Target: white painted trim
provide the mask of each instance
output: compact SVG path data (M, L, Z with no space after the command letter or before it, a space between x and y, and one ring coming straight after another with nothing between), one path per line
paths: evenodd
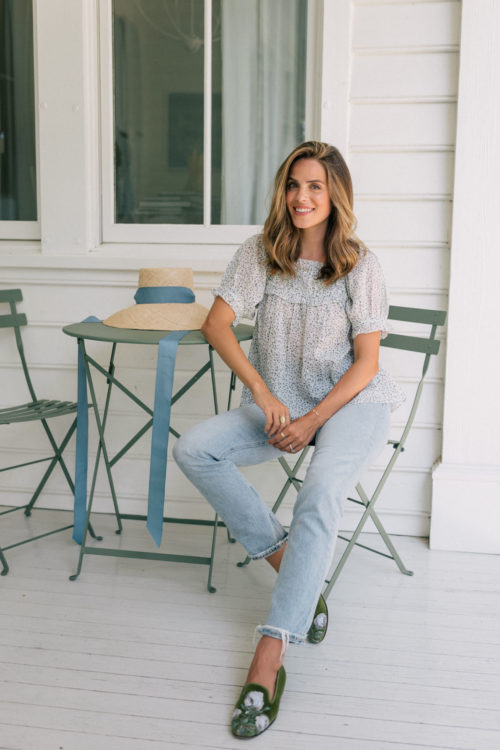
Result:
M351 0L338 0L334 2L324 2L323 28L322 83L321 101L322 99L321 140L331 143L339 149L346 159L348 154L350 108L349 104L351 71L352 9Z
M113 234L115 226L114 219L115 210L114 201L114 143L113 84L112 24L112 7L111 0L100 0L99 5L100 68L100 109L101 115L100 124L101 164L102 208L101 230L103 242L110 242L117 241Z
M358 202L415 202L419 203L426 202L451 202L452 198L452 194L450 193L443 194L431 193L423 194L401 193L394 194L384 193L371 194L358 192L356 195L356 201Z
M306 47L307 51L306 70L306 101L305 132L306 140L316 140L321 138L321 106L322 84L322 57L323 39L322 30L324 26L324 0L308 0L307 9L307 38Z
M440 4L445 2L452 3L458 3L462 0L374 0L353 0L353 6L372 6L375 4L382 6L385 5L414 5L416 1L421 4L425 3L429 4L434 3L438 3Z
M453 95L438 95L418 96L414 96L388 97L387 96L373 97L352 97L350 101L352 105L381 104L420 104L453 103L457 102L457 96Z
M375 240L371 243L371 247L381 249L412 249L433 250L449 252L449 243L445 242L419 241L404 240L406 241ZM3 258L17 254L21 255L36 255L40 253L40 242L27 240L0 240L0 256L3 264ZM110 257L126 257L134 251L137 257L137 246L130 243L105 243L93 249L92 254ZM141 253L157 252L159 246L155 244L141 243ZM248 230L245 237L250 235L253 228L244 227ZM254 232L258 232L262 228L256 227Z
M41 218L41 253L83 254L98 244L99 228L98 131L97 102L98 98L97 77L97 16L96 0L74 0L70 4L64 0L34 0L36 5L36 27L38 58L36 85L39 99L39 169L40 191L39 214ZM53 21L59 18L64 18L64 34Z
M427 54L454 53L459 52L459 45L426 45L395 47L353 47L353 54L359 56L407 55L420 54Z
M179 245L240 244L251 235L262 231L262 227L258 225L245 225L237 226L219 225L205 226L201 225L137 224L107 224L103 230L104 238L107 243L160 243L164 245Z
M204 114L204 126L203 141L204 145L203 158L204 173L203 174L203 218L204 226L210 226L211 223L212 171L211 167L212 163L212 0L205 0L204 5L204 88L203 92Z
M500 6L497 0L462 0L461 42L452 236L450 259L450 289L444 402L442 463L433 471L432 498L431 546L436 549L500 553L500 434L498 418L500 411L500 392L498 388L500 353L496 345L500 315L500 300L497 281L500 274L500 257L496 249L498 242L498 177L496 165L500 162L500 99L488 93L500 89L500 48L498 42L500 23Z
M389 534L396 535L427 536L429 524L429 512L414 510L407 511L391 508L378 511L378 515ZM208 503L200 497L166 496L165 511L168 515L180 515L177 509L182 506L182 517L213 519L213 511ZM50 497L41 495L35 507L56 510L73 510L72 501L66 490L51 489ZM119 506L121 513L145 514L147 507L147 498L137 498L136 494L120 492ZM33 489L18 487L0 491L0 506L12 507L17 504L12 502L19 495L18 504L22 506L25 497L31 495ZM353 531L359 520L360 513L350 503L346 502L340 530L341 534ZM112 500L108 493L96 490L94 497L93 514L112 514ZM292 506L284 501L279 513L280 522L287 526L292 522ZM378 534L372 522L368 520L363 532ZM384 551L383 541L377 538L379 548ZM94 457L90 456L90 461L93 466Z
M352 153L452 153L456 150L454 145L426 145L380 145L358 146L351 146L350 151Z
M0 238L7 240L33 240L40 239L40 221L10 221L4 220L0 222Z

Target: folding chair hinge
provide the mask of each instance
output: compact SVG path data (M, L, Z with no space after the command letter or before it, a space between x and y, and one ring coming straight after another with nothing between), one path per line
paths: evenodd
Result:
M108 371L112 378L114 375L115 370L115 366L113 362L109 364ZM110 385L111 382L109 378L106 380L106 384L109 385Z
M392 445L395 450L400 446L400 442L393 441L389 441ZM404 452L406 448L402 447L400 448L400 452Z

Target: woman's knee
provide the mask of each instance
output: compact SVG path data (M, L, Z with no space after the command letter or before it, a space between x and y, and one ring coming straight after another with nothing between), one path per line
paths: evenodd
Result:
M345 487L337 485L334 481L325 480L321 482L317 482L308 486L304 485L298 495L293 514L296 519L301 518L319 526L326 531L335 528L342 515L346 491Z
M204 453L206 453L207 441L200 433L196 425L185 432L176 442L173 448L173 456L178 465L182 466L189 462L201 459Z

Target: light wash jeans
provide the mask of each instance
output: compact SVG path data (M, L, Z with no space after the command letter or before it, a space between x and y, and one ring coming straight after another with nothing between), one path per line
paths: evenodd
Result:
M305 641L323 585L331 564L344 501L363 469L369 465L382 449L387 440L390 421L390 405L375 403L348 403L330 418L318 431L311 461L294 507L293 518L288 534L252 486L236 467L259 464L285 454L270 444L264 431L265 417L260 408L253 403L218 415L191 428L176 443L173 453L180 468L207 499L224 521L232 535L244 546L252 559L267 557L287 542L274 590L266 625L257 627L262 634L282 639L284 643L301 643Z

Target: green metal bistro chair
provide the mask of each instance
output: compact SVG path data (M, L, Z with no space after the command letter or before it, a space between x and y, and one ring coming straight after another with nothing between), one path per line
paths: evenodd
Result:
M390 306L388 319L431 326L428 337L419 337L389 333L386 338L381 340L381 346L424 354L424 361L421 375L407 421L398 440L389 440L388 444L392 445L394 451L371 497L365 491L359 481L355 488L360 499L348 497L349 501L360 505L363 509L362 515L351 537L347 538L339 534L338 537L348 544L328 581L322 596L326 599L342 570L354 546L358 546L395 561L402 573L410 576L414 573L406 568L374 509L375 504L400 454L405 450L404 446L413 424L420 399L431 356L439 353L440 341L436 339L437 328L444 325L446 318L446 312L434 310L394 306ZM303 481L296 476L311 447L307 446L303 450L294 465L290 466L283 456L277 459L287 475L287 479L272 508L273 512L277 512L289 488L293 485L298 492ZM369 517L370 517L388 550L389 554L359 543L357 540ZM248 557L237 565L241 567L251 562Z
M66 478L72 494L74 494L74 485L62 455L76 427L76 416L59 446L57 444L48 424L48 420L57 417L72 414L76 415L77 404L73 402L56 400L38 399L32 384L24 352L20 328L27 324L26 314L16 311L16 302L22 301L22 293L20 289L0 290L0 302L10 305L10 314L0 314L0 328L13 328L19 356L31 401L22 404L0 409L0 425L27 422L40 421L52 448L52 453L48 457L0 468L0 472L44 462L50 462L29 503L24 506L20 506L1 512L0 516L23 509L26 516L30 516L32 509L56 465L59 464ZM1 575L7 575L9 568L3 552L7 550L50 535L72 528L72 524L47 533L25 539L0 549Z

